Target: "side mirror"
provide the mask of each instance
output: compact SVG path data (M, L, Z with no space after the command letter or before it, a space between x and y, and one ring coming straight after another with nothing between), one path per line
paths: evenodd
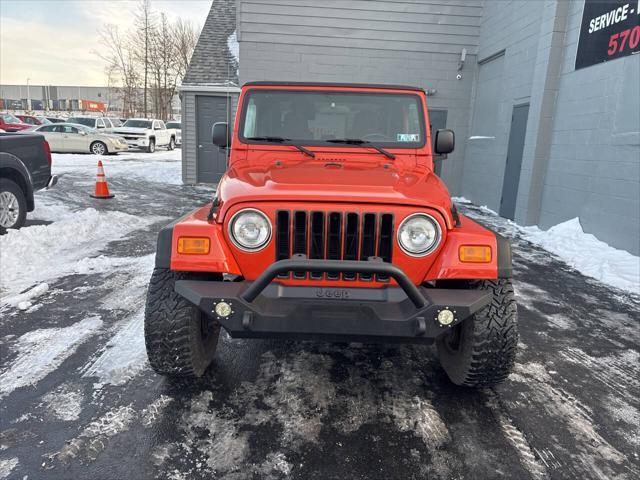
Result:
M226 148L230 145L231 141L231 133L226 122L215 122L212 127L212 140L214 144L221 148Z
M447 154L453 152L454 148L455 142L454 132L449 129L437 129L435 137L435 146L434 151L438 154Z
M103 129L106 127L102 125L97 125L97 129Z

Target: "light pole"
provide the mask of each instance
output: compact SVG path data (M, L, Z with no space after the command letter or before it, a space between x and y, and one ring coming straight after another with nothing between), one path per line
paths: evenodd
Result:
M30 91L30 87L29 82L30 84L30 78L27 78L27 110L30 111L31 111L31 104Z

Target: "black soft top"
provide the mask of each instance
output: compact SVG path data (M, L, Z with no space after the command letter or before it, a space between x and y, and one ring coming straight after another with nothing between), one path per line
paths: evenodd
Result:
M289 82L267 81L254 81L245 83L242 87L261 86L297 86L320 87L332 87L355 88L389 89L392 90L409 90L413 91L424 92L425 90L420 87L401 85L368 84L358 83L339 83L317 82Z

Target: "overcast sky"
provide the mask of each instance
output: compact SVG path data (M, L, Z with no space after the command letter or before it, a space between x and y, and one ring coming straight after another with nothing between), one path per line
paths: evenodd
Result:
M101 49L97 29L104 24L111 23L124 30L131 26L138 1L134 0L0 0L0 84L26 84L28 77L31 85L72 85L101 86L106 84L104 64L94 52ZM203 25L212 0L151 0L154 10L166 12L171 19L179 17L190 20L199 27Z

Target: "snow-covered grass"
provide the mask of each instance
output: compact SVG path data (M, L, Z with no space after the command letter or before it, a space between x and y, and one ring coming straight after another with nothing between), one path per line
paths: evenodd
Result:
M181 150L158 151L153 154L134 151L123 153L114 156L106 155L102 156L87 154L53 154L52 173L59 175L70 173L81 173L96 174L98 160L102 160L107 179L121 177L129 178L134 177L153 182L177 185L181 184Z
M584 275L594 278L606 284L638 294L640 290L640 258L624 250L617 249L596 238L594 235L584 232L578 218L574 218L554 226L545 231L536 226L523 227L509 220L504 219L520 236L554 254ZM480 206L481 210L486 213L498 216L496 212L485 206ZM462 204L471 202L463 197L454 197L453 200Z

